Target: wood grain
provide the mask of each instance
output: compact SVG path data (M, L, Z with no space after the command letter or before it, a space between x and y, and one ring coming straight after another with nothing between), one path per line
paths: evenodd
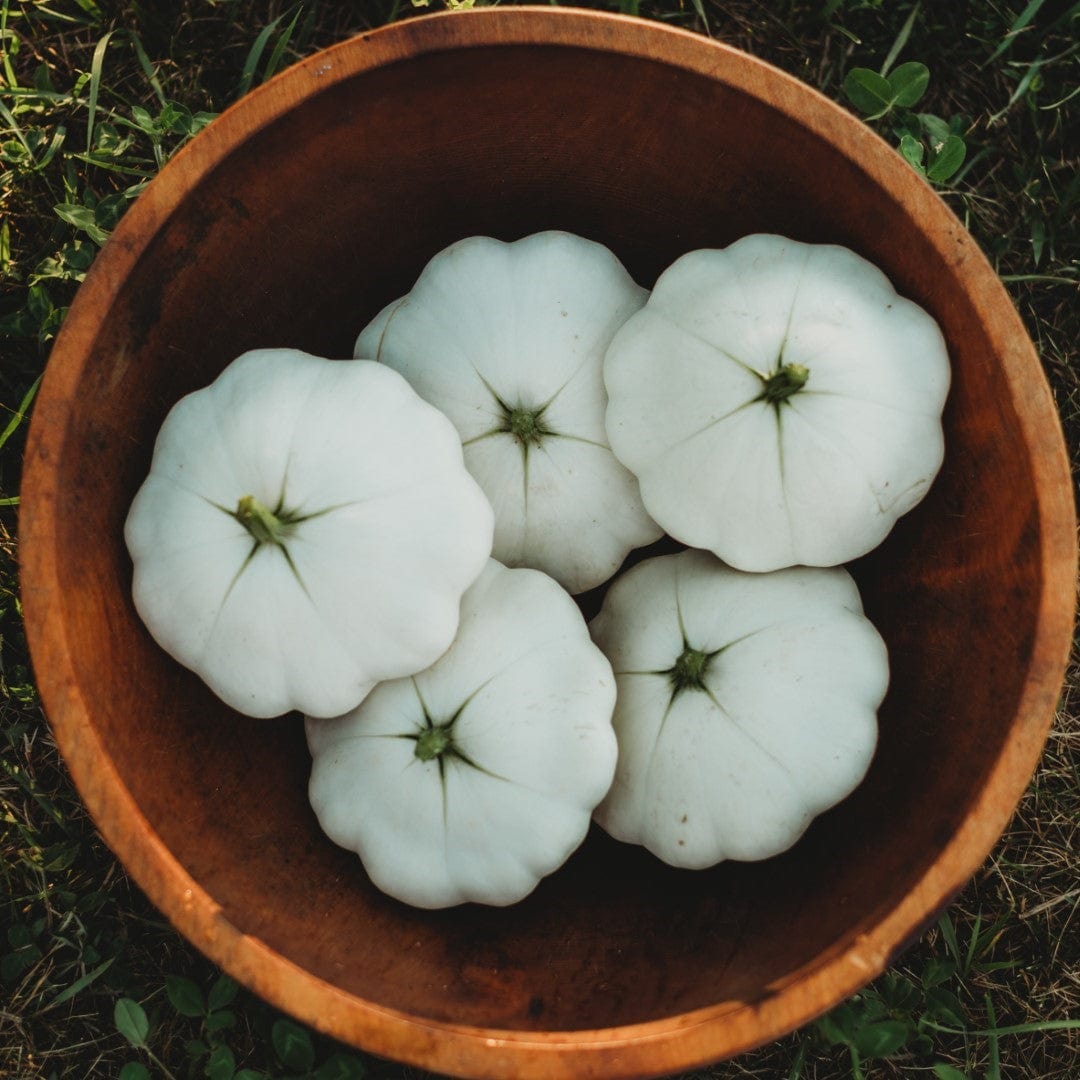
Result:
M258 993L316 1027L375 1052L460 1076L574 1078L662 1075L740 1052L804 1023L874 978L973 874L1000 834L1037 762L1062 680L1072 625L1076 553L1071 481L1059 425L1036 355L1002 286L954 215L888 147L839 107L762 63L709 40L632 19L566 10L504 9L425 17L362 36L308 59L240 102L176 157L121 222L80 291L48 366L30 434L22 499L23 590L28 633L44 705L72 774L104 837L151 898L192 942ZM478 232L510 240L543 228L564 228L607 243L646 287L679 254L758 230L847 245L873 261L942 323L954 365L945 468L927 500L853 571L892 655L893 685L882 712L882 745L866 783L782 858L682 873L597 834L528 900L508 910L412 911L373 890L355 859L321 837L305 798L308 762L297 717L262 723L234 716L153 644L133 611L122 524L167 409L250 346L289 345L345 357L358 330L448 242Z

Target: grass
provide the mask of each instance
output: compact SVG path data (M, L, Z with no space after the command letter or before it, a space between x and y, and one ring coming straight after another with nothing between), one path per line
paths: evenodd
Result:
M243 93L300 56L359 31L414 14L419 4L390 0L294 4L225 0L163 4L85 0L2 1L0 18L0 715L0 1075L19 1078L199 1076L253 1080L257 1077L408 1077L418 1073L331 1044L299 1027L225 978L165 925L102 845L64 771L36 698L18 611L16 516L21 453L33 392L72 294L118 218L175 149ZM1005 280L1043 359L1073 456L1080 450L1080 150L1079 131L1080 4L979 2L942 4L856 0L787 0L768 6L744 0L626 0L606 6L710 34L777 64L862 115L930 175ZM1043 760L1008 830L976 877L936 926L882 979L818 1023L760 1050L695 1074L699 1077L822 1080L924 1076L947 1080L1075 1080L1080 1051L1080 773L1079 666L1073 663Z

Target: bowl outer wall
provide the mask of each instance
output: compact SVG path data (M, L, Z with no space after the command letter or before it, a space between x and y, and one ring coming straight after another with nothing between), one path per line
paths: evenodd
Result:
M456 1075L484 1077L604 1077L661 1075L738 1053L800 1026L875 978L976 871L1002 831L1038 760L1061 684L1071 635L1076 567L1075 523L1068 463L1057 414L1030 341L1001 283L956 218L924 182L863 124L806 86L759 61L698 35L624 17L568 10L506 9L424 16L352 39L300 63L239 102L179 153L124 218L80 289L54 351L37 401L28 444L21 514L23 587L27 632L43 703L72 776L105 839L148 895L188 939L256 993L324 1032L377 1053ZM943 265L955 268L992 342L1029 452L1036 493L1042 584L1030 661L1010 738L970 811L900 903L853 929L853 934L770 986L758 1001L727 1001L652 1021L590 1030L522 1031L421 1019L358 997L318 978L230 921L217 901L185 870L146 819L96 731L72 658L86 644L73 636L55 599L62 587L57 546L61 463L71 414L80 407L79 383L100 321L157 230L223 157L310 96L384 65L449 50L534 44L587 49L652 60L725 83L781 112L833 147L918 219Z

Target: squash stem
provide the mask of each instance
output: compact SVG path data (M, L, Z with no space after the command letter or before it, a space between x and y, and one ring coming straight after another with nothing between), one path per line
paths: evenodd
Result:
M543 409L535 410L519 407L508 411L505 421L507 430L521 441L525 445L532 443L539 444L543 435L549 434L542 422Z
M689 689L705 690L704 678L714 654L707 653L686 645L673 666L667 673L672 684L674 695Z
M452 724L446 724L428 727L415 738L416 743L414 753L418 759L425 762L434 760L439 758L453 747Z
M764 389L759 399L771 404L778 404L803 388L809 377L809 370L806 366L798 364L784 364L772 375L764 380Z
M278 515L271 511L254 496L246 495L239 499L237 510L234 515L236 519L251 535L260 544L274 544L280 546L288 535L292 521L287 514Z

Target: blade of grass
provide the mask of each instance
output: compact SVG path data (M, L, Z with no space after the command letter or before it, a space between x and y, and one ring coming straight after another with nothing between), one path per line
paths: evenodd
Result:
M98 168L119 174L147 179L153 178L156 174L153 170L124 166L100 159L88 154L78 153L70 155L71 159L84 162ZM153 164L147 159L147 165Z
M11 63L11 56L12 50L3 45L9 38L16 39L15 31L8 30L9 0L4 0L0 10L0 49L3 55L4 76L7 88L17 88L18 82Z
M945 911L938 920L938 927L944 939L949 953L958 965L963 961L953 922L949 914Z
M951 181L954 188L960 185L975 165L981 162L994 154L1000 152L995 148L985 147L972 157L966 159L960 170L952 177Z
M916 3L900 30L889 51L879 72L881 76L885 77L909 39L921 4Z
M1041 68L1046 62L1046 58L1036 58L1028 67L1005 107L989 118L989 123L995 123L1022 97Z
M271 37L284 17L285 12L269 23L257 36L248 53L243 66L237 93L237 97L243 97L250 89L257 69L263 53Z
M968 945L965 956L962 969L962 973L966 975L972 968L979 945L979 937L983 919L981 909L976 915L975 923L971 930Z
M87 134L86 150L88 154L93 147L93 139L104 58L113 31L109 31L98 41L92 57L88 99Z
M1026 7L1016 19L995 50L990 56L980 67L986 67L996 60L1011 47L1017 34L1030 24L1046 0L1031 0Z
M787 1080L801 1080L804 1065L807 1054L807 1044L803 1041L799 1046L795 1059L792 1064L792 1068L788 1075Z
M61 147L66 137L66 128L60 125L53 135L44 153L34 166L35 170L39 171L47 167Z
M0 435L0 450L5 445L24 420L40 384L43 375L39 375L33 382L21 401L19 406Z
M70 94L29 87L17 87L5 87L5 95L17 102L25 99L29 104L34 105L45 103L74 106L80 104L79 100Z
M704 31L708 36L712 36L711 31L705 10L703 0L691 0L691 5L696 14L701 21L702 27Z
M116 958L114 955L84 975L62 991L50 1001L39 1011L38 1015L66 1002L90 985L112 965Z
M168 101L151 62L137 33L133 29L128 35L140 66L144 73L160 104L164 107Z
M100 21L102 14L98 4L93 0L74 0L77 6L95 21Z
M33 152L15 117L3 102L0 100L0 118L8 125L12 132L30 156L33 159Z
M1078 86L1065 96L1054 102L1048 105L1043 106L1039 106L1041 111L1052 111L1057 109L1064 104L1080 93L1080 86Z
M981 1030L967 1030L943 1025L924 1017L922 1022L926 1027L944 1034L990 1037L997 1038L1005 1035L1024 1034L1054 1031L1080 1030L1080 1019L1039 1021Z
M1063 284L1075 286L1080 285L1080 278L1051 275L1027 274L1016 274L1012 275L1001 275L1001 280L1006 283L1033 282L1048 284Z
M1024 74L1005 107L1000 110L989 118L988 123L993 124L1000 120L1008 111L1023 95L1044 66L1048 67L1064 59L1069 59L1078 48L1074 45L1064 51L1053 56L1035 58L1028 66ZM1005 66L1014 67L1019 67L1023 64L1010 62ZM1078 13L1080 13L1080 5L1077 5Z
M303 6L298 6L291 20L279 36L272 50L263 72L263 81L269 80L277 71L284 53L288 45L303 10Z
M33 10L35 16L60 23L77 26L94 26L95 19L88 20L75 15L55 10L42 3L36 5Z
M986 1080L1001 1080L1000 1063L1000 1048L998 1038L995 1034L988 1037L988 1054L989 1058L986 1076ZM985 1000L988 1022L990 1029L996 1029L996 1015L990 994L986 993Z

